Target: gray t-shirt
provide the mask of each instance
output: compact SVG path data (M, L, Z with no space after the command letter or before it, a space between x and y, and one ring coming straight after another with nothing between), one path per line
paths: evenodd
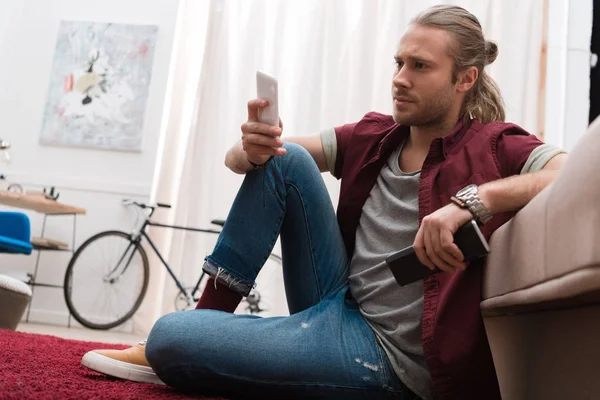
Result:
M398 146L385 164L363 208L356 234L355 251L351 260L349 275L350 290L360 307L361 312L373 330L386 353L397 375L409 389L423 399L433 399L433 384L424 359L421 337L421 323L423 308L423 281L418 281L400 288L385 263L385 258L402 248L412 245L418 229L418 191L420 172L404 173L400 168L398 162L402 146ZM553 157L562 151L551 145L541 145L532 152L523 169L522 173L540 170ZM332 172L335 164L336 146L335 131L331 129L320 133L328 166Z
M413 243L418 227L418 190L420 173L405 173L401 171L398 162L401 146L391 156L383 168L363 208L356 234L355 251L351 260L349 272L349 285L351 293L359 304L361 312L377 336L397 374L410 389L421 397L430 398L432 382L424 360L421 339L421 318L423 310L423 281L418 281L400 288L385 263L385 258Z

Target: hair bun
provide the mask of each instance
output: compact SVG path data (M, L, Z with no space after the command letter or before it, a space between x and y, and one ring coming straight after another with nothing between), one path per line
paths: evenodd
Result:
M498 55L498 47L495 42L487 41L485 43L486 65L488 65L494 62Z

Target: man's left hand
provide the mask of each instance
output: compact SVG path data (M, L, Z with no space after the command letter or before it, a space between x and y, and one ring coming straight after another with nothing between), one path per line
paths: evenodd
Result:
M457 270L464 271L466 267L463 254L453 241L453 235L461 226L473 218L472 214L467 210L461 208L454 204L449 204L423 218L413 246L417 256L422 264L433 270L436 267L443 271L453 273Z

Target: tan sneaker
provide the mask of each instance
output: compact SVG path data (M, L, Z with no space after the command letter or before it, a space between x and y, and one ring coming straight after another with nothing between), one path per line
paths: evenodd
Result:
M127 349L121 350L95 350L87 352L83 357L81 363L86 367L98 372L111 376L138 382L164 384L153 371L145 357L145 347L146 341L143 341Z

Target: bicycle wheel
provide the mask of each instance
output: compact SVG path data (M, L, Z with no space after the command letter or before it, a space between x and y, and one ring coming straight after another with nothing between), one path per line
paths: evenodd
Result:
M110 329L127 321L138 309L147 291L149 276L149 262L145 251L140 244L133 241L128 234L120 231L106 231L97 234L86 240L77 250L71 259L67 268L64 280L64 294L67 307L75 319L84 326L93 329Z

